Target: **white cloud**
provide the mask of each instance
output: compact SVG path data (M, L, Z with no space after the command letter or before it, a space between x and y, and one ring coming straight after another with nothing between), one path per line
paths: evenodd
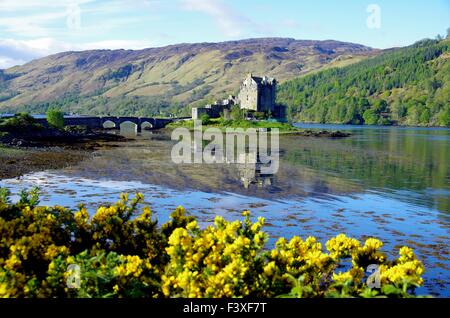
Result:
M9 64L8 66L22 64L36 58L59 52L70 50L72 46L63 42L57 41L51 38L38 38L40 39L28 40L16 40L10 39L0 40L0 56L4 58L3 66Z
M63 30L68 31L70 28L69 23L75 18L74 14L80 15L84 5L96 1L94 0L60 0L56 1L52 0L0 0L0 10L1 14L0 23L0 27L4 32L12 34L16 36L33 37L39 37L54 36L56 32Z
M127 34L123 32L127 27L139 22L141 18L132 15L136 10L140 12L148 11L155 12L166 2L161 0L110 0L106 1L92 0L0 0L0 68L5 68L26 63L34 59L65 51L76 51L98 49L142 49L156 45L151 41L126 40ZM79 10L73 10L75 5L79 5ZM110 39L118 31L117 38Z
M118 40L112 40L77 44L73 44L55 40L54 38L39 38L32 40L26 40L0 39L0 69L2 69L23 64L37 58L43 57L51 54L68 51L76 51L100 49L140 49L147 48L152 46L152 42L148 41Z
M111 32L118 28L122 30L131 24L141 22L143 18L132 15L137 12L155 12L161 3L155 0L110 0L101 2L97 0L94 6L90 4L96 0L60 0L56 1L36 0L0 0L0 32L14 38L18 37L27 38L81 36L99 36Z
M95 0L57 0L59 1L51 0L19 0L21 1L15 0L0 0L0 12L15 12L23 10L38 9L58 8L65 7L75 4L81 5L97 1Z
M2 17L0 20L0 28L4 29L7 32L17 35L34 37L45 36L49 35L49 29L47 25L52 22L59 19L67 19L67 12L61 11L63 12L42 13L38 14L23 15L10 17Z
M250 20L237 12L234 9L227 5L221 0L182 0L183 7L187 10L201 12L210 16L218 25L221 30L226 36L231 37L237 37L241 36L247 24L251 24Z
M5 69L14 66L23 64L26 62L23 60L17 60L2 56L0 56L0 69Z
M159 0L110 0L102 2L98 2L93 6L82 6L83 12L92 13L110 14L121 13L128 11L134 12L139 11L145 10L149 12L155 12L159 10L163 6L165 1Z

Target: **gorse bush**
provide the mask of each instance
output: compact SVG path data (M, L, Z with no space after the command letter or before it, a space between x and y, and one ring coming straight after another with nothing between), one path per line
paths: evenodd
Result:
M399 257L391 262L381 250L383 243L375 238L367 239L363 244L342 234L329 240L324 247L313 236L303 240L296 236L289 240L280 238L272 251L265 248L268 237L263 231L264 219L260 218L253 222L248 211L243 213L243 219L230 222L217 216L213 224L201 230L193 217L187 216L183 208L179 207L171 215L171 220L159 227L149 208L144 207L138 212L143 196L138 193L131 201L125 193L115 205L100 207L91 218L83 205L74 212L60 206L40 207L36 191L21 194L19 202L12 204L7 190L1 190L0 198L0 297L279 297L373 297L377 296L408 297L414 296L414 289L423 283L424 267L409 247L401 247ZM381 286L370 288L366 285L366 268L373 263L379 265L379 275Z

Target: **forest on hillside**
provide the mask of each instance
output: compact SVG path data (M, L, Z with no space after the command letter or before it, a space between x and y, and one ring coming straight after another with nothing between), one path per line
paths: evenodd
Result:
M279 86L278 97L278 102L287 105L292 120L299 120L308 122L379 125L389 125L450 126L450 40L422 40L409 47L389 50L383 54L343 68L336 68L327 70L286 82Z

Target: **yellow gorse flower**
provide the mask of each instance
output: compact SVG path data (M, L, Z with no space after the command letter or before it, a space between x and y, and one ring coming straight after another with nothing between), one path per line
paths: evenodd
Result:
M115 205L99 207L92 217L82 205L75 213L61 207L38 207L0 203L0 297L53 297L58 296L75 297L83 295L125 297L270 297L287 294L302 297L324 297L345 290L346 296L358 297L367 287L364 282L365 270L368 264L379 264L382 284L391 284L413 288L423 283L424 266L418 259L411 248L401 247L397 260L389 261L382 251L383 243L379 239L369 238L364 243L341 234L327 241L324 245L312 236L305 239L295 236L289 239L279 238L272 249L266 249L267 234L263 232L264 217L252 222L250 211L244 211L242 220L228 221L219 215L211 225L201 229L195 219L185 215L185 210L179 206L171 216L171 221L158 227L149 207L142 207L142 213L137 213L139 205L144 199L140 193L133 198L124 193ZM80 289L69 289L65 283L79 274ZM351 267L343 269L344 259L351 259ZM9 213L14 208L17 214Z
M326 244L326 246L332 257L337 258L342 258L350 256L352 252L356 249L360 247L360 242L355 239L349 238L344 234L340 234L334 238L330 239Z

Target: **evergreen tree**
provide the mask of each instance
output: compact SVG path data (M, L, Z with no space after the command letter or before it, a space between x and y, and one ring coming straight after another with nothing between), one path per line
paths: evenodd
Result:
M296 120L324 123L379 124L433 125L448 126L448 115L450 111L450 59L441 57L450 53L450 42L426 39L418 42L409 47L389 51L380 55L346 67L327 70L286 82L278 87L278 103L287 105L291 116Z

